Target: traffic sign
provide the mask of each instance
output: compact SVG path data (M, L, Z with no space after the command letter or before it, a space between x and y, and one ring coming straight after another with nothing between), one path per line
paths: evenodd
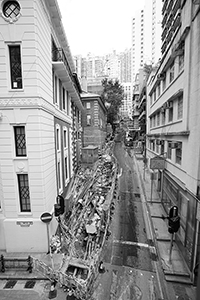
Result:
M153 169L164 169L165 167L165 159L163 157L157 156L155 157L150 159L150 168Z
M43 213L40 217L41 221L45 223L49 223L52 219L53 218L52 214L51 214L47 212Z

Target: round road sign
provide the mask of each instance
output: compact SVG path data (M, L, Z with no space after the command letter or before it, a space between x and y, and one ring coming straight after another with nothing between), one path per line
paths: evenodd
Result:
M53 216L51 216L53 215L47 212L43 213L40 217L40 218L42 222L47 223L51 221Z

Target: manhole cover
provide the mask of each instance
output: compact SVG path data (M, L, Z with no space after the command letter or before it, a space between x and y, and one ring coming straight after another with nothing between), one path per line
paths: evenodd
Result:
M17 282L17 280L11 280L7 281L7 282L4 287L4 289L12 289L15 285Z
M29 288L30 289L34 287L36 282L35 280L30 280L26 282L24 288Z

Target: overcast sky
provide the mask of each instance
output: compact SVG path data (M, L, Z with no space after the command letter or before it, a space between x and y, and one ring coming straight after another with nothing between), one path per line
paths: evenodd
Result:
M100 55L106 54L111 52L114 50L119 51L123 51L127 48L131 48L131 27L132 19L137 11L144 6L144 0L57 0L60 8L63 23L70 48L73 56L79 54L86 56L89 52L93 54Z

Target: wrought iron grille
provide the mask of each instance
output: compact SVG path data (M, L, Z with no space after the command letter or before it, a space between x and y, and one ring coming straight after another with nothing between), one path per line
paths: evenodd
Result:
M11 85L12 89L21 89L22 87L22 76L21 59L20 45L16 45L14 46L9 46L10 60L10 65L11 81Z
M26 144L25 131L25 127L23 126L16 126L15 128L14 126L15 139L16 155L17 156L26 156Z
M18 183L19 191L20 203L21 211L24 212L29 212L31 211L30 202L29 185L28 179L28 175L26 174L18 174Z

